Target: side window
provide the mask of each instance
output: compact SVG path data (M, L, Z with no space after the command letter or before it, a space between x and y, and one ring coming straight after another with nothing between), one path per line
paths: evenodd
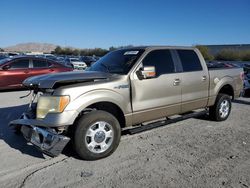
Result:
M33 68L48 68L48 66L49 66L47 61L45 60L35 60L34 58L33 63Z
M171 55L170 50L155 50L151 52L144 58L143 62L143 66L155 66L156 71L156 75L158 76L164 74L170 73L174 73L175 71L175 66Z
M24 69L29 68L29 59L23 59L21 60L17 60L10 64L11 66L10 70L11 69Z
M177 50L177 52L181 61L183 69L184 72L197 71L203 70L202 69L202 67L199 59L197 53L196 55L195 51L191 50Z

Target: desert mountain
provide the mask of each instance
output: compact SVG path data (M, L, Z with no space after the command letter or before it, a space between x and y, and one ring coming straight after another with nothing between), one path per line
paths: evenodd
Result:
M31 42L33 43L22 43L12 46L11 46L4 48L5 51L16 52L40 52L49 53L55 49L57 45L46 43L35 43Z

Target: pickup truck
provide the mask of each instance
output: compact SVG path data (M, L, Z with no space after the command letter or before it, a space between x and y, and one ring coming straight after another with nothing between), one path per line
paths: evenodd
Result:
M76 152L84 160L95 160L106 157L115 151L119 144L122 129L136 125L138 126L154 120L188 112L198 109L208 109L209 116L215 121L223 121L227 119L231 110L231 100L239 97L243 86L241 75L242 69L235 67L220 69L208 69L203 57L197 48L189 47L150 46L146 47L136 47L112 51L103 57L85 71L61 73L32 77L25 80L22 84L32 90L32 100L28 110L24 113L20 119L11 121L10 126L23 134L26 139L45 153L51 156L58 156L70 140Z

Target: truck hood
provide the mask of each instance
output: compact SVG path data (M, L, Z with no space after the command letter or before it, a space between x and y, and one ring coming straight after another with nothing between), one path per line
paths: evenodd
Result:
M59 86L64 85L79 83L88 82L92 82L96 80L110 79L111 75L112 74L101 72L90 72L92 71L86 72L80 72L76 71L78 72L65 72L61 73L49 74L31 77L23 81L23 85L31 89L39 88L48 89L52 89Z

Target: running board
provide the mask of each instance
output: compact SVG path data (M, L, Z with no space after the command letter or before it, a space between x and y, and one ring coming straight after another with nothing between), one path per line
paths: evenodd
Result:
M203 111L187 113L186 114L179 117L173 118L171 119L167 118L166 120L162 120L152 123L144 125L140 125L134 128L130 128L122 131L122 133L123 135L128 134L132 135L133 134L140 133L145 131L152 130L152 129L164 126L181 121L187 119L201 116L207 114L208 111L206 110Z

